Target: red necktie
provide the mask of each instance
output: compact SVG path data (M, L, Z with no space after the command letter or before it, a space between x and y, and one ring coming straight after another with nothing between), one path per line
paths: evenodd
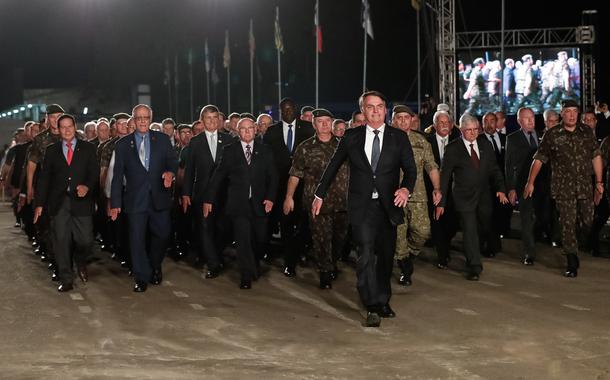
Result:
M471 159L476 169L477 168L478 170L480 162L478 155L474 149L474 144L470 144L471 154Z
M67 160L67 164L70 165L72 160L73 154L72 143L70 142L68 142L66 143L67 147L67 154L66 158Z

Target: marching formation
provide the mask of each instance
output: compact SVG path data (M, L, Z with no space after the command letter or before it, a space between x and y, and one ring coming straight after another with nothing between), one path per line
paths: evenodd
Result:
M608 138L598 141L599 128L609 128L610 112L605 104L581 113L577 102L563 100L560 115L550 109L544 112L545 129L536 129L534 109L522 107L516 112L519 129L507 134L504 112L487 112L481 119L465 112L456 125L447 105L439 105L429 126L420 132L416 115L407 105L395 105L390 111L384 94L369 90L358 98L359 108L348 122L334 117L330 110L303 106L299 115L294 101L285 97L280 104L280 119L275 123L269 114L234 113L226 117L214 104L202 107L199 119L190 124L177 124L171 119L155 122L152 107L138 103L132 111L86 123L79 131L76 119L56 104L48 105L44 120L28 123L15 132L14 143L5 156L0 179L13 198L17 227L22 227L42 261L47 263L60 292L72 291L77 275L83 283L89 280L87 264L96 241L134 277L133 291L140 292L163 281L163 261L167 253L177 259L191 255L206 279L215 279L227 269L226 248L234 248L240 289L250 289L276 259L281 260L284 276L294 277L300 262L311 259L319 270L319 289L330 289L341 272L338 263L356 252L357 291L367 313L365 326L378 327L382 319L396 316L390 305L392 274L395 262L400 272L399 285L412 286L415 258L425 246L434 247L438 269L447 269L451 256L451 241L461 229L468 281L478 281L483 271L482 256L491 257L502 253L502 239L511 234L511 214L518 209L521 223L522 263L528 267L536 263L536 240L562 247L566 262L564 277L577 277L579 248L590 250L594 256L600 255L599 234L610 214L604 181L610 150Z

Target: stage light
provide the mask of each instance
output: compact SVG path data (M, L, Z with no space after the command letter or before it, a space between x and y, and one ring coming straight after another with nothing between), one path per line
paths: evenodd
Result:
M2 113L2 117L6 117L8 115L6 113Z
M9 110L7 113L8 116L11 116L12 114L11 110L10 112Z
M25 111L25 107L21 106L23 107L20 107L20 111Z
M18 109L14 109L13 112L14 113L16 114L20 112L19 111Z
M34 106L32 104L28 104L27 107L28 108L30 109Z
M84 107L83 111L83 115L87 115L88 111L88 107Z

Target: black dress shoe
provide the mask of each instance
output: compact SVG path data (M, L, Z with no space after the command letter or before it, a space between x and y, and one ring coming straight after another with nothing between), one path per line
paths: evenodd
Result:
M142 281L136 281L133 290L135 292L145 292L147 289L147 283Z
M78 275L82 282L85 283L88 281L88 273L87 268L86 266L82 266L77 269Z
M50 262L48 265L48 269L53 271L54 270L56 269L56 264L54 262Z
M566 277L573 278L577 277L577 272L579 265L579 263L578 256L574 254L568 254L566 255L567 263L567 267L565 273L564 271L564 276Z
M73 284L71 283L62 283L57 287L58 292L67 292L73 290Z
M59 278L56 270L54 270L52 271L51 280L55 282L55 281L59 281Z
M218 269L209 269L205 275L206 280L207 279L211 279L215 278L219 276L220 272Z
M155 271L154 269L151 278L151 284L155 285L159 285L162 281L162 273L161 269L156 269Z
M286 266L283 271L283 274L288 277L295 277L296 275L296 270L293 268L289 268L291 267Z
M406 275L405 273L401 273L401 274L398 281L399 284L405 286L410 286L412 285L412 281L410 276Z
M239 286L240 289L251 289L251 280L247 279L241 279Z
M523 264L527 266L531 266L534 265L534 261L535 261L533 257L527 256L526 256L523 261Z
M366 327L379 327L381 322L381 318L380 318L379 314L378 314L374 312L368 312L365 324Z
M319 288L322 289L332 289L332 283L331 272L329 271L323 271L321 272L320 273L320 281Z
M43 262L47 262L47 263L51 261L51 260L47 255L43 254L40 256L40 260Z
M269 253L265 253L262 258L263 259L261 260L267 264L271 264L273 260L270 254Z
M380 308L378 315L383 318L394 318L396 315L394 311L393 311L388 303Z
M472 281L479 281L479 274L477 273L472 272L467 275L467 280Z

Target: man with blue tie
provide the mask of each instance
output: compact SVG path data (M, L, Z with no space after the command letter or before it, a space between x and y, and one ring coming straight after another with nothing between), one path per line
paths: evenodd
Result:
M136 130L116 143L111 196L111 219L115 220L124 207L124 212L129 215L128 220L132 261L135 281L134 292L146 292L148 282L158 286L162 280L161 265L171 229L170 210L172 205L171 190L178 164L175 152L167 135L149 129L152 118L152 110L148 105L139 104L132 110L132 117L136 124ZM150 240L147 245L147 234Z

